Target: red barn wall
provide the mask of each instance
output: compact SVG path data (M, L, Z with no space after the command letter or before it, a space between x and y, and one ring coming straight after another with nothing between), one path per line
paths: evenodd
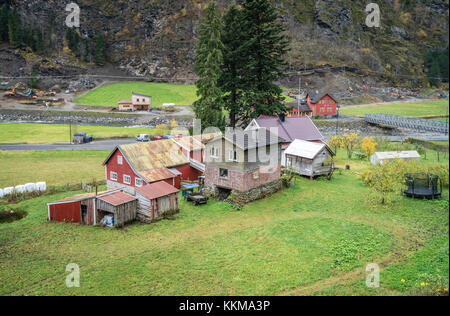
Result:
M135 178L141 178L137 176L125 158L119 150L116 150L115 152L106 165L106 176L108 180L119 183L119 184L128 185L123 182L123 175L127 175L131 177L131 183L129 186L135 187ZM119 175L117 181L111 180L111 171L115 172ZM119 156L123 156L123 164L119 166L117 158Z
M326 115L333 116L337 115L337 104L335 100L328 95L326 95L320 100L315 104L311 102L311 99L309 95L307 97L307 102L310 107L313 111L313 115ZM327 110L331 107L331 111Z
M76 223L81 223L81 202L73 202L71 203L64 203L52 205L49 206L50 210L50 221Z
M187 164L180 166L174 168L178 170L178 171L182 173L182 176L181 176L183 180L193 181L197 181L198 179L198 177L202 176L202 172L195 169L190 166L190 164Z

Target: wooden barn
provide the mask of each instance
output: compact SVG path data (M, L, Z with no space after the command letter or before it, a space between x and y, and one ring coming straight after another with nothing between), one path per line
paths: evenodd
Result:
M119 190L104 192L98 194L92 193L84 194L66 198L55 202L48 203L48 220L57 222L76 223L93 226L100 224L102 220L105 216L109 216L114 219L112 227L122 227L127 223L134 221L136 219L137 205L136 198Z
M332 172L333 165L330 159L335 156L334 152L324 143L317 143L300 140L296 140L285 150L285 164L287 168L292 168L294 172L300 175L309 177L312 179L317 176L328 175Z
M136 189L136 197L138 201L137 206L137 216L139 220L146 223L150 223L156 220L159 220L179 212L179 205L178 196L179 190L165 182L157 182Z

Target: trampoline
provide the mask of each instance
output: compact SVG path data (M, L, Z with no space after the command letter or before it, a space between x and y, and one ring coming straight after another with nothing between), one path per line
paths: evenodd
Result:
M440 198L442 193L442 182L438 176L430 174L422 173L418 173L414 174L406 174L406 184L408 189L403 192L408 197L414 198L431 199Z

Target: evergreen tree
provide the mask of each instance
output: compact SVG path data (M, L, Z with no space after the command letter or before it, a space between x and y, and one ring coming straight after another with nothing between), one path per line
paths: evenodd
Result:
M242 113L245 106L244 104L245 100L243 97L243 90L245 86L243 78L245 77L244 68L246 59L242 51L242 45L245 40L245 26L243 20L242 11L236 5L232 5L225 14L223 18L224 28L222 34L222 41L224 46L223 51L223 56L222 73L219 82L220 87L224 93L224 107L229 111L230 127L236 127L237 121Z
M199 78L196 84L199 100L194 103L194 110L198 119L201 119L202 128L216 127L224 131L225 125L225 119L222 113L223 108L222 103L223 92L218 84L219 79L221 75L221 67L223 59L222 51L223 49L223 44L221 40L221 36L222 26L215 1L211 1L204 15L206 15L199 28L200 38L196 52L195 71Z
M281 79L285 76L282 69L287 64L284 58L289 49L290 42L283 33L285 30L282 24L278 20L279 16L270 0L243 0L243 19L245 23L246 38L240 53L247 58L244 70L245 78L247 104L252 104L252 110L246 109L243 119L247 122L252 118L257 117L262 114L272 115L279 114L285 111L285 107L283 102L282 90L275 82Z
M6 4L2 4L4 5L0 8L0 42L8 42L9 40L8 32L9 32L8 26L9 14L9 8Z
M104 35L97 35L95 38L95 47L94 60L95 64L102 66L106 63L107 58L106 57L106 43Z
M20 48L22 45L22 31L21 27L20 18L16 8L15 8L13 12L9 14L8 23L8 37L11 45L15 48Z

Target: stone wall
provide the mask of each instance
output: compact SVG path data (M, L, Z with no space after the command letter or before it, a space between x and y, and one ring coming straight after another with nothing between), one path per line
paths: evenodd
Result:
M278 178L278 180L268 183L262 185L247 191L232 190L230 197L226 200L229 202L236 205L242 206L249 203L266 197L270 195L279 191L282 187L282 180ZM216 187L212 185L205 186L205 191L207 195L212 198L218 198L220 194L220 190Z
M266 197L270 195L279 191L282 187L282 183L281 179L277 180L252 189L248 191L238 191L234 190L230 196L229 200L232 204L241 205L241 206L249 203Z

